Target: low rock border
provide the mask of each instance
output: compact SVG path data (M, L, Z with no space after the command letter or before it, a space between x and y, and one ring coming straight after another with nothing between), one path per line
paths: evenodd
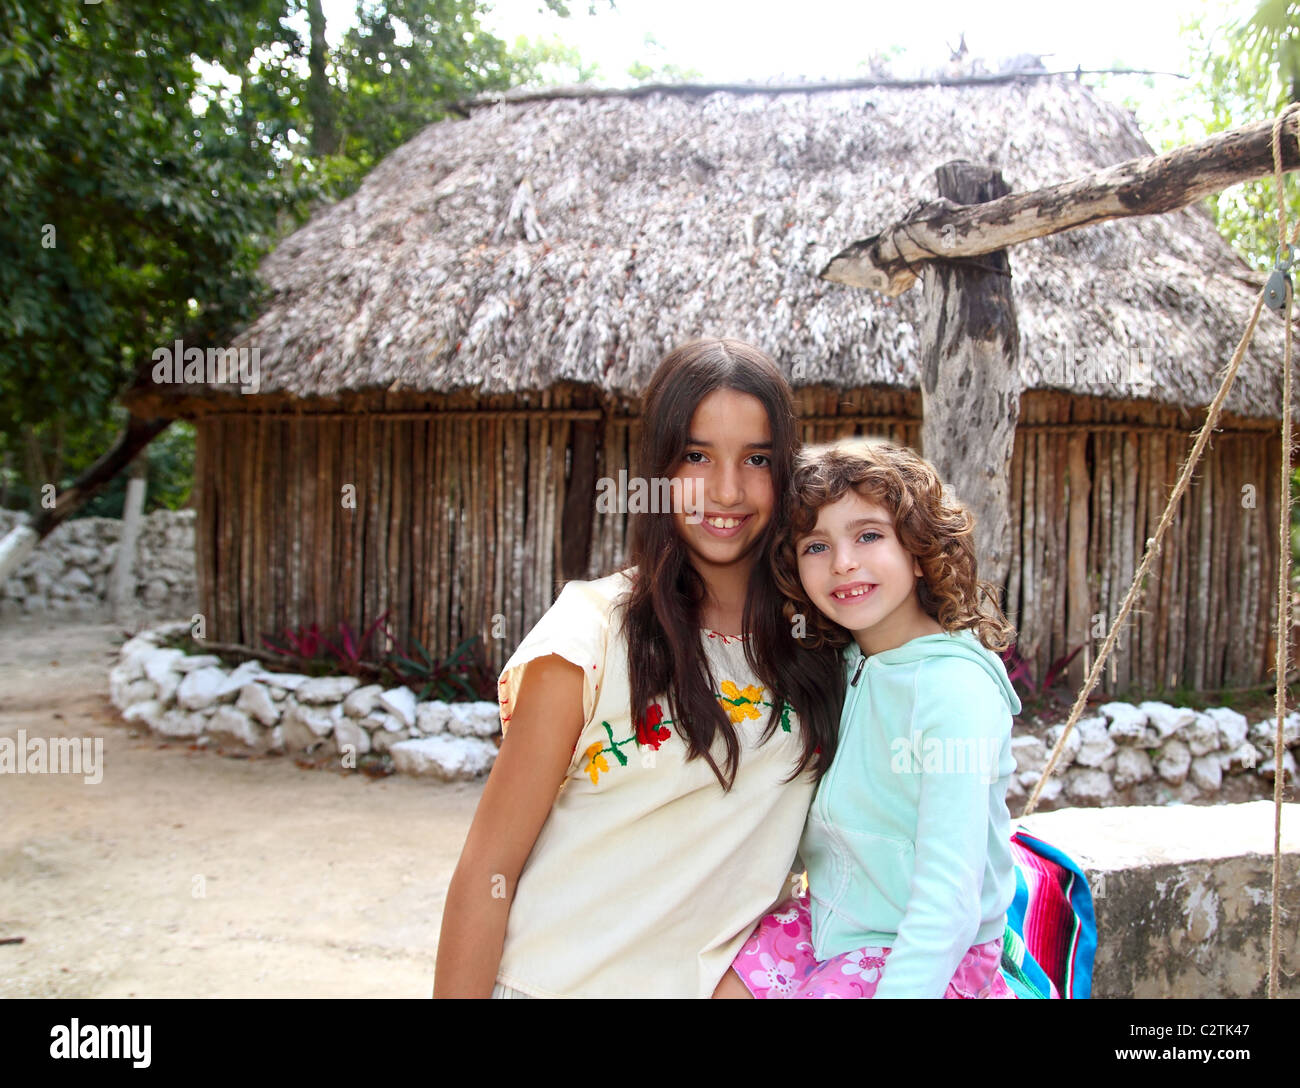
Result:
M1100 705L1094 715L1079 719L1040 798L1044 811L1065 805L1076 807L1123 805L1180 804L1209 800L1241 801L1262 795L1265 783L1271 796L1274 769L1273 746L1275 718L1250 724L1243 714L1223 706L1199 711L1156 701L1138 703L1112 702ZM1055 724L1041 736L1016 733L1011 742L1017 766L1008 790L1008 801L1025 799L1036 785L1065 726ZM1292 711L1284 721L1283 773L1294 783L1297 761L1290 750L1300 744L1300 713Z
M110 699L127 723L142 723L159 736L236 746L255 754L280 753L324 759L336 756L351 768L386 752L397 772L454 781L475 779L490 770L498 748L491 738L500 732L499 706L492 702L418 701L409 688L366 685L353 676L314 677L270 671L254 660L228 669L216 655L190 654L160 645L166 638L190 630L187 621L147 628L122 645L119 662L109 672Z

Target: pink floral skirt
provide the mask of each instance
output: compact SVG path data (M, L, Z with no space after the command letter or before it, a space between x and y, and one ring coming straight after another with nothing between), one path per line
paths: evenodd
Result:
M765 915L731 965L756 998L873 998L890 953L889 947L869 946L819 961L814 958L807 898L799 898L784 910ZM969 948L960 962L943 996L947 998L1016 998L1000 974L1002 938Z

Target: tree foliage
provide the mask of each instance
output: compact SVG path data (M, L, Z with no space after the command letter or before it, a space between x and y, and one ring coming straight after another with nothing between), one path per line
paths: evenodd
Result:
M1192 19L1183 29L1191 69L1196 75L1192 86L1182 99L1183 113L1164 133L1168 145L1194 142L1214 133L1275 116L1291 102L1300 101L1300 4L1283 0L1263 0L1249 18L1233 20L1224 10ZM1251 266L1262 269L1272 266L1277 246L1277 202L1275 182L1270 178L1234 186L1208 199L1207 206L1221 232ZM1294 178L1285 180L1288 222L1294 224L1300 212Z
M376 162L462 98L537 76L539 55L513 55L503 42L481 28L476 0L359 0L356 21L336 50L328 47L321 0L151 0L150 4L59 0L0 0L0 177L6 213L0 224L0 484L3 501L31 503L45 482L62 489L103 450L113 430L115 398L157 348L180 338L188 346L220 346L255 313L259 300L256 264L280 236L301 222L317 202L347 194ZM557 14L568 14L564 0L538 0ZM177 497L164 491L150 497L172 504Z

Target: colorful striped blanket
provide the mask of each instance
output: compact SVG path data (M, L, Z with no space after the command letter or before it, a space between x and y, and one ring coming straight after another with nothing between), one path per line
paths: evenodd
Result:
M1021 998L1089 998L1097 935L1091 892L1086 875L1068 855L1019 827L1010 842L1016 873L1017 891L1007 915L1001 971L1009 986Z

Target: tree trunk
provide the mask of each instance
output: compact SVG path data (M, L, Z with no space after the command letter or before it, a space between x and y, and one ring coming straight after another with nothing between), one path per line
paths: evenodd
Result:
M1012 298L1010 266L1006 253L1002 250L975 260L932 261L925 276L922 339L922 451L955 495L974 515L979 577L1001 587L1006 583L1010 558L1009 472L1019 411L1019 331ZM957 203L976 204L1003 197L1010 191L998 170L959 161L942 165L936 172L940 195Z
M0 584L19 567L39 542L91 498L159 434L171 424L168 418L143 419L132 415L114 446L92 464L72 486L56 496L54 507L42 510L28 525L17 526L0 541Z
M108 598L114 622L123 625L128 623L135 596L135 554L141 526L147 482L147 457L138 455L131 464L124 505L120 537L114 564L110 577Z
M326 23L321 0L308 0L307 6L310 29L308 99L308 111L312 121L311 144L313 157L335 154L339 146L333 106L332 91L326 70L328 49L325 37Z

